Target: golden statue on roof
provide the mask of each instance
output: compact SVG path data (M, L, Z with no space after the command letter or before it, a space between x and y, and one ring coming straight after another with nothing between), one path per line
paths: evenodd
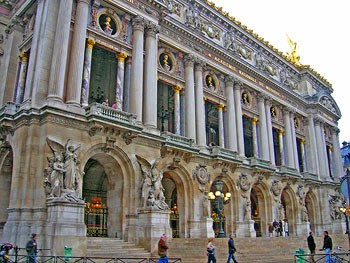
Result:
M287 36L288 42L291 49L292 49L291 53L287 52L289 60L294 63L298 66L302 66L302 64L300 62L300 56L297 50L297 43L292 41L289 37L287 34Z

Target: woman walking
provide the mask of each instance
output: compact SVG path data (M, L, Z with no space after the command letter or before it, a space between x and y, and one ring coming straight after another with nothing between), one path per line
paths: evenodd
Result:
M215 243L214 242L214 238L210 238L208 241L207 250L208 254L207 252L208 258L208 263L216 263L215 253L216 249Z

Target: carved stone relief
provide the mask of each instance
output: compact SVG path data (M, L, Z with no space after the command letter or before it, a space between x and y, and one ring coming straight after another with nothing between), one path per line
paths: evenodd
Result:
M245 192L249 190L250 188L250 182L247 175L241 174L243 175L240 175L239 179L237 184L238 188Z
M207 171L206 166L204 165L199 164L196 168L196 169L192 171L193 179L198 181L199 183L199 190L204 193L206 184L210 181L210 175Z
M275 199L276 203L279 199L281 192L281 183L280 185L279 181L274 180L271 185L271 186L270 190L274 197L274 201Z

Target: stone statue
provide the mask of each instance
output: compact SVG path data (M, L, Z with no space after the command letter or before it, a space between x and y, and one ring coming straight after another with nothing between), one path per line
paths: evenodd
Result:
M79 168L80 162L78 159L76 151L80 148L80 145L70 145L70 140L69 138L64 146L61 144L47 137L47 142L49 146L52 151L54 156L48 158L49 167L45 169L44 174L44 186L48 199L57 199L55 198L65 199L72 202L81 202L82 192L82 175Z
M328 198L330 209L330 215L332 220L337 220L341 219L341 215L340 208L344 207L343 206L342 203L343 203L341 199L340 195L329 195L329 200Z
M309 222L308 212L305 204L303 204L301 208L302 216L302 221L305 222Z
M248 198L246 202L245 211L244 220L251 220L251 202Z
M285 85L294 90L295 89L297 88L297 83L291 76L285 68L283 68L282 70L281 68L279 75L280 75L280 79L281 83Z
M210 201L207 190L205 193L204 191L203 202L203 216L206 218L210 218L211 216L211 206Z
M235 52L238 50L238 45L236 39L236 35L234 31L227 31L223 36L224 47L227 49L231 50Z
M279 205L279 220L283 221L285 216L285 210L282 202L280 200Z
M158 169L158 160L154 161L153 164L150 163L145 159L140 156L136 155L136 158L140 166L142 174L144 178L142 186L142 192L141 196L143 200L143 207L154 207L160 210L165 210L169 208L165 201L164 190L162 184L163 172Z

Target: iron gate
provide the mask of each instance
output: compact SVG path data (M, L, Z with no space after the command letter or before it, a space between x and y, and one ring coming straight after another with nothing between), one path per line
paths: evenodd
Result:
M85 223L87 227L87 236L90 237L106 237L108 236L107 229L107 221L108 209L103 207L99 208L90 207L86 207L85 210Z

